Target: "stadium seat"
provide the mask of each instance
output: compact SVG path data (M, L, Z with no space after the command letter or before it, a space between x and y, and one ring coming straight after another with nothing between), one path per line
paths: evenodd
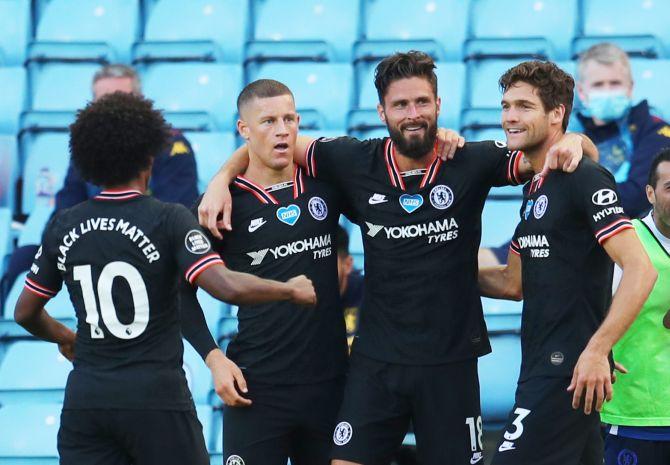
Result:
M352 68L349 64L313 63L290 63L270 62L264 64L249 66L250 81L262 78L268 78L275 79L287 85L292 91L295 97L297 108L301 115L301 127L308 129L338 129L346 126L346 119L347 113L353 102Z
M501 127L496 128L489 127L481 129L472 129L464 130L462 134L466 141L472 141L470 142L479 141L492 140L505 141L506 137L504 132Z
M642 99L647 99L654 113L662 117L667 120L670 119L670 94L665 91L666 86L665 79L670 73L670 60L664 59L657 60L637 58L632 58L631 63L634 83L633 96L635 104Z
M461 63L438 62L435 72L438 79L438 94L441 99L441 110L439 121L440 126L458 130L460 126L460 117L463 106L463 101L465 93L465 66ZM377 91L374 84L374 73L377 62L366 63L365 69L358 73L358 87L360 91L358 101L358 108L374 110L379 102ZM372 115L378 125L382 124L376 114L376 109Z
M12 0L0 2L0 66L21 66L25 59L26 53L26 49L31 32L31 0Z
M190 142L194 152L196 159L198 178L198 191L203 193L212 177L237 147L235 133L230 132L189 132L184 135Z
M131 48L139 32L139 0L97 0L93 2L86 0L51 0L44 8L36 28L36 42L31 49L30 54L32 58L39 57L46 59L63 58L105 59L116 62L130 62ZM104 53L106 46L111 52Z
M169 113L176 112L199 113L212 120L218 129L224 131L233 130L236 112L236 99L243 86L242 73L242 67L238 65L207 63L158 63L147 67L142 72L143 91L147 97L155 101L156 107L164 110Z
M512 238L520 217L519 212L522 202L518 199L511 200L489 200L485 203L482 215L482 238L481 242L482 246L492 247L501 245Z
M26 89L27 83L25 69L21 67L0 67L0 86L3 90L3 96L0 100L0 134L14 134L18 132L21 113L26 109L27 99L27 93ZM0 10L3 4L8 2L0 2Z
M186 2L182 0L158 0L154 4L148 17L144 35L145 43L139 44L135 52L135 59L140 61L175 60L223 61L234 63L242 63L244 46L249 36L249 9L247 0L190 0Z
M357 224L352 224L350 230L348 231L350 240L349 243L349 251L354 260L354 268L359 269L364 269L364 250L362 232L361 228Z
M53 206L55 193L62 187L69 162L68 133L39 133L22 138L22 156L24 161L22 195L22 206L21 211L25 214L30 214L37 203L46 206Z
M4 272L5 259L11 251L12 236L11 229L12 214L10 209L5 207L0 207L0 273ZM2 317L2 313L0 311L0 318Z
M33 403L58 402L62 401L68 375L72 368L72 364L61 355L56 344L40 341L18 341L10 344L0 365L0 403Z
M364 41L356 47L356 57L360 59L385 56L399 49L406 50L412 49L423 50L436 58L459 62L463 57L462 45L466 37L467 22L470 0L425 0L417 1L395 0L363 0L364 16Z
M621 2L614 2L606 0L583 0L582 14L583 30L583 35L595 41L614 40L619 37L624 39L623 48L635 54L670 58L670 31L667 26L667 19L670 15L670 2L658 0L644 0ZM582 46L576 44L576 52L583 50L588 44Z
M577 31L577 0L478 0L473 3L473 8L470 16L473 39L466 44L466 56L471 57L480 57L484 56L509 57L537 55L564 60L570 58L572 39ZM560 27L555 23L560 17Z
M17 140L14 135L0 135L0 207L5 207L11 209L15 209L14 201L17 176L18 176L18 159Z
M30 215L23 225L18 238L17 247L40 244L42 239L42 234L46 225L51 217L54 207L51 203L42 202L38 202L33 208Z
M65 285L59 293L47 303L45 307L50 316L57 319L72 319L76 318L75 311L69 297L70 296ZM10 290L4 303L5 310L4 313L4 318L9 319L13 319L14 309L19 296L23 289L27 272L21 274L17 277Z
M323 61L351 62L352 47L358 37L359 25L359 0L316 0L287 2L283 0L254 0L253 6L254 16L254 41L249 44L247 51L247 60L289 59L304 58Z
M514 403L517 381L520 368L521 355L519 335L514 331L502 331L498 333L491 331L490 338L493 352L479 359L478 366L480 385L483 422L489 425L496 424L500 426L505 422Z
M212 381L210 372L203 359L188 342L184 340L183 367L189 387L191 391L193 399L196 404L205 404L209 403L212 390Z
M214 447L214 433L213 416L212 407L209 405L196 404L196 413L200 422L202 426L205 443L208 450L212 450Z
M0 465L21 465L25 464L46 465L58 465L58 457L56 442L60 422L61 404L57 403L42 403L38 404L7 404L0 407L0 457Z

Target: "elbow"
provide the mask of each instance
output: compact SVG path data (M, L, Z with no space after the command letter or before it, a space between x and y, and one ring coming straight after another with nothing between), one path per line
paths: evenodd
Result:
M25 327L31 320L33 316L32 313L17 303L14 312L14 319L16 323L23 327Z
M523 299L523 294L521 286L515 286L515 287L508 289L506 297L507 300L520 301Z

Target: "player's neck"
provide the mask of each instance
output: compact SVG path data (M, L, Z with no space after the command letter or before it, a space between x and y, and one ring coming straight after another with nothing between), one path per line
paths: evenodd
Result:
M138 191L143 194L145 194L147 190L147 185L146 181L139 179L138 179L122 184L112 186L106 185L102 186L102 191L117 191L115 192L124 191Z
M419 158L412 158L405 155L398 151L396 151L396 162L398 166L399 171L402 172L425 168L432 161L434 157L434 151L432 150L426 154Z
M524 156L529 162L531 164L532 170L536 174L541 172L544 166L547 154L550 148L558 142L563 137L564 133L560 131L548 135L546 139L541 143L531 148L523 149Z
M244 176L248 179L261 186L266 187L292 180L294 167L292 163L280 169L275 169L262 163L262 161L255 157L250 157L250 161Z

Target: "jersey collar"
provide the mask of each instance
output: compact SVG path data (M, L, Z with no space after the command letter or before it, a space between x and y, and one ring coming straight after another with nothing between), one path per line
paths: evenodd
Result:
M397 166L395 145L390 138L387 138L384 149L384 156L391 184L395 187L405 191L406 189L402 175ZM420 188L422 188L429 184L432 184L435 180L440 167L443 161L437 156L434 149L433 160L426 166L424 175L420 184Z
M530 195L536 192L541 188L545 181L545 177L540 175L541 174L536 174L532 179L529 188L528 195Z
M263 204L272 204L279 205L280 203L275 196L259 185L239 174L232 183L238 187L251 193ZM305 192L305 188L303 170L300 166L294 164L293 183L293 195L294 199L298 198L301 194Z
M136 190L124 190L120 191L108 190L104 190L94 197L95 200L100 200L115 201L126 200L134 198L143 195L140 191Z

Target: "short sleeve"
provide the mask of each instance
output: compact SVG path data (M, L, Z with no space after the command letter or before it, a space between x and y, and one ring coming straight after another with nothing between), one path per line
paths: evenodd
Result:
M518 242L519 232L520 227L521 223L519 223L515 229L515 231L509 245L509 251L513 253L518 256L522 255L521 254L521 249Z
M165 230L170 231L172 251L176 259L180 271L188 282L193 284L200 273L212 266L224 263L217 252L213 251L211 243L189 210L180 205L171 205L174 209L173 213L169 218Z
M357 139L348 137L341 137L337 138L320 138L315 140L308 146L305 157L307 166L307 173L310 177L322 179L327 182L337 183L345 180L351 176L351 169L361 157L363 152L368 153L370 150L372 140L361 141Z
M583 213L598 242L602 245L606 240L624 230L633 228L630 219L625 215L613 176L604 168L588 160L583 160L577 171L571 176L573 197L576 204L576 208Z
M478 162L485 164L489 170L490 176L490 184L494 186L517 185L523 182L519 170L523 155L522 151L509 151L505 143L498 141L486 141L477 144L477 153L471 155L478 158Z
M25 288L38 296L48 299L55 297L62 287L63 279L62 272L65 272L65 265L58 261L58 241L54 231L54 217L47 226L43 234L42 242L35 256L25 281Z

